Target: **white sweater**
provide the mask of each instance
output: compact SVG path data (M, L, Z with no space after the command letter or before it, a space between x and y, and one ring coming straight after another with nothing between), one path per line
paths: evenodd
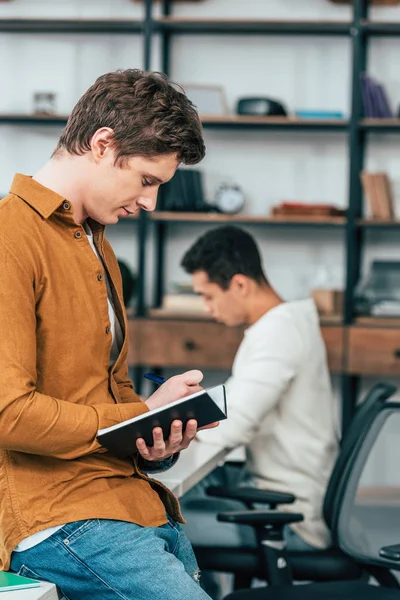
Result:
M280 510L300 512L305 515L305 521L291 526L308 543L321 549L330 544L330 535L322 517L322 504L328 481L338 452L333 395L326 359L326 351L320 330L318 314L313 299L282 303L270 310L253 325L247 329L234 361L232 375L226 383L228 412L228 419L220 423L218 428L199 432L199 438L202 442L229 448L246 445L246 471L258 488L293 493L297 499L293 505L281 505Z

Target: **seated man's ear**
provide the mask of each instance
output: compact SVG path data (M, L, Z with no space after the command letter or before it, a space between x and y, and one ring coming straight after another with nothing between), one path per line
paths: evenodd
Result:
M251 282L250 278L242 274L237 274L232 277L230 284L230 290L234 293L242 297L246 296L250 293L251 287Z

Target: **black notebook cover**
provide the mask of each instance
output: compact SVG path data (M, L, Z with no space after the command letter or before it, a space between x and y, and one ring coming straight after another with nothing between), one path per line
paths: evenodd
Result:
M199 428L227 418L226 395L224 384L201 391L169 404L108 428L99 430L97 436L98 442L116 456L122 457L134 454L137 450L135 441L139 438L143 438L148 446L154 445L152 432L155 427L162 427L165 439L169 438L171 424L175 420L181 420L185 426L188 420L195 419Z

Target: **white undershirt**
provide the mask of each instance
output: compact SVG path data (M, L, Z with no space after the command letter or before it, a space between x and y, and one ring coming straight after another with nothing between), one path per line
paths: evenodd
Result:
M118 358L123 342L123 333L113 305L111 287L107 275L106 270L104 270L105 279L107 288L108 313L112 338L112 345L110 353L110 365L111 367ZM19 543L14 550L16 552L21 552L29 549L37 545L49 537L64 526L64 524L47 528L32 535L26 538ZM84 228L91 247L102 265L104 266L93 240L93 234L89 226L85 222Z

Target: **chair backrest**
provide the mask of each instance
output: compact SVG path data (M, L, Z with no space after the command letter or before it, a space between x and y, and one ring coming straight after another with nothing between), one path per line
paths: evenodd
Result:
M344 479L341 491L342 497L336 525L336 536L341 549L361 563L400 570L400 442L399 438L400 424L400 399L396 398L382 404L366 434Z
M395 393L398 389L393 385L381 382L373 386L359 405L341 444L341 448L330 478L324 500L323 511L324 518L333 535L333 540L336 544L335 534L334 536L335 525L334 521L341 501L341 482L343 482L345 475L351 465L366 434L385 401Z

